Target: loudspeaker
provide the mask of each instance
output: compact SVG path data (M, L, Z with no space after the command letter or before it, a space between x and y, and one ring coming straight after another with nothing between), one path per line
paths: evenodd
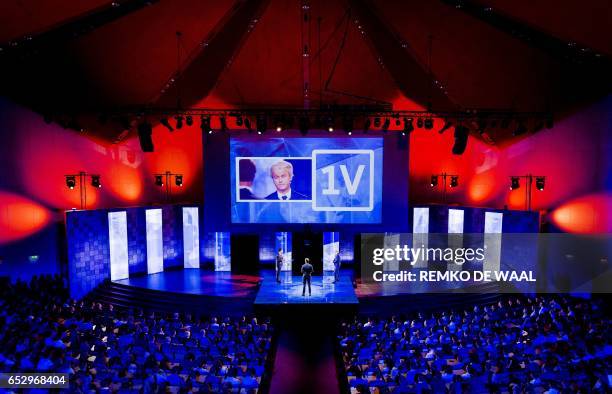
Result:
M456 125L454 133L454 144L452 148L452 154L459 155L463 154L466 148L469 133L469 129L465 126L461 125Z
M257 274L259 270L259 236L250 234L231 234L231 259L232 273L243 274Z
M154 152L154 145L152 139L152 128L151 124L147 122L140 123L137 128L138 130L138 135L141 148L143 152Z

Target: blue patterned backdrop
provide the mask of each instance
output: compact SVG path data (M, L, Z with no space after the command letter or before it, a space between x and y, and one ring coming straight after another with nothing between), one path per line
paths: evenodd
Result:
M147 258L146 235L146 225L145 210L141 208L126 209L127 215L127 221L128 243L129 275L146 274L147 272Z
M163 232L164 268L164 269L173 268L181 268L184 266L182 224L182 206L167 206L162 208Z

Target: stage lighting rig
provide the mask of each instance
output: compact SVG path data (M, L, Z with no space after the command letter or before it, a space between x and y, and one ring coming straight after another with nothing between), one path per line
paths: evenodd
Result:
M404 118L404 124L403 133L406 134L410 134L414 129L413 123L413 119L411 118Z
M374 127L379 128L381 124L381 120L378 116L374 118Z
M525 179L525 206L527 210L531 210L532 191L532 187L535 178L535 186L538 191L543 191L545 187L545 176L528 174L519 176L515 175L510 177L511 184L510 186L510 190L517 190L520 186L520 180L521 178Z
M267 119L265 115L258 115L256 119L256 124L257 134L261 135L266 132L267 126Z
M371 126L371 121L369 117L367 117L364 122L363 128L363 132L366 133L368 132Z
M192 126L193 124L193 117L191 115L187 115L185 118L185 122L187 126Z
M171 177L174 177L175 185L181 187L183 186L183 174L178 174L167 171L163 173L154 174L155 181L155 185L162 188L165 184L165 194L167 203L171 202L171 198L172 188L171 189L172 181Z
M184 119L182 115L179 115L175 116L176 126L177 131L183 127L183 119Z
M434 127L433 126L434 123L432 118L426 118L424 121L424 128L428 130L430 130Z
M80 197L80 209L87 209L87 190L86 185L87 177L90 177L91 186L97 188L101 188L101 179L100 175L96 174L89 174L83 171L82 171L77 174L69 174L65 175L66 186L71 190L75 189L77 186L77 178Z
M388 131L390 124L390 119L388 118L386 118L382 126L382 130L384 134L385 133Z
M174 129L170 124L167 118L164 117L160 119L160 124L161 124L167 128L170 132L174 131Z
M439 131L439 134L442 134L447 130L453 126L453 122L451 121L452 120L446 119L443 126Z
M459 183L459 175L453 174L448 174L444 172L443 173L431 175L430 187L435 188L438 184L439 178L442 178L443 186L443 203L446 203L447 191L447 179L449 179L449 185L452 189L458 187Z
M227 130L227 122L225 117L223 116L222 115L219 119L220 123L220 128L221 132L226 132Z
M200 128L203 133L212 134L213 130L211 126L211 121L209 116L202 115L201 118Z
M251 133L253 132L250 119L247 117L248 118L244 118L244 124L250 134Z
M349 117L348 115L344 117L342 121L344 130L348 132L349 131L352 133L354 126L354 120L350 115Z

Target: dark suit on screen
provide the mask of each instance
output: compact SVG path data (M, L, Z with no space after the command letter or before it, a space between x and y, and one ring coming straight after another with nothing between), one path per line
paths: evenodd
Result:
M337 253L333 261L334 269L334 282L338 282L339 281L341 262L340 255L338 254Z
M241 200L252 200L257 198L255 197L250 189L245 187L241 187L239 191L239 196Z
M291 197L286 200L307 200L309 199L306 195L296 191L292 189L291 192ZM265 199L268 200L281 200L281 198L279 198L279 196L276 191L267 196Z
M303 294L301 295L305 295L306 285L307 283L308 285L308 291L310 296L311 294L311 276L313 272L313 266L309 263L304 263L301 268L301 272L303 276Z
M284 260L284 256L280 255L277 255L276 258L276 281L280 283L280 274L283 264Z

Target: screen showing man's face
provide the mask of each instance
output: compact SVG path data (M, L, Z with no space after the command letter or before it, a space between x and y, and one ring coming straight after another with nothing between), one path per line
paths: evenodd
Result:
M291 181L288 170L282 168L272 167L272 178L278 192L284 193L288 191L290 187Z

